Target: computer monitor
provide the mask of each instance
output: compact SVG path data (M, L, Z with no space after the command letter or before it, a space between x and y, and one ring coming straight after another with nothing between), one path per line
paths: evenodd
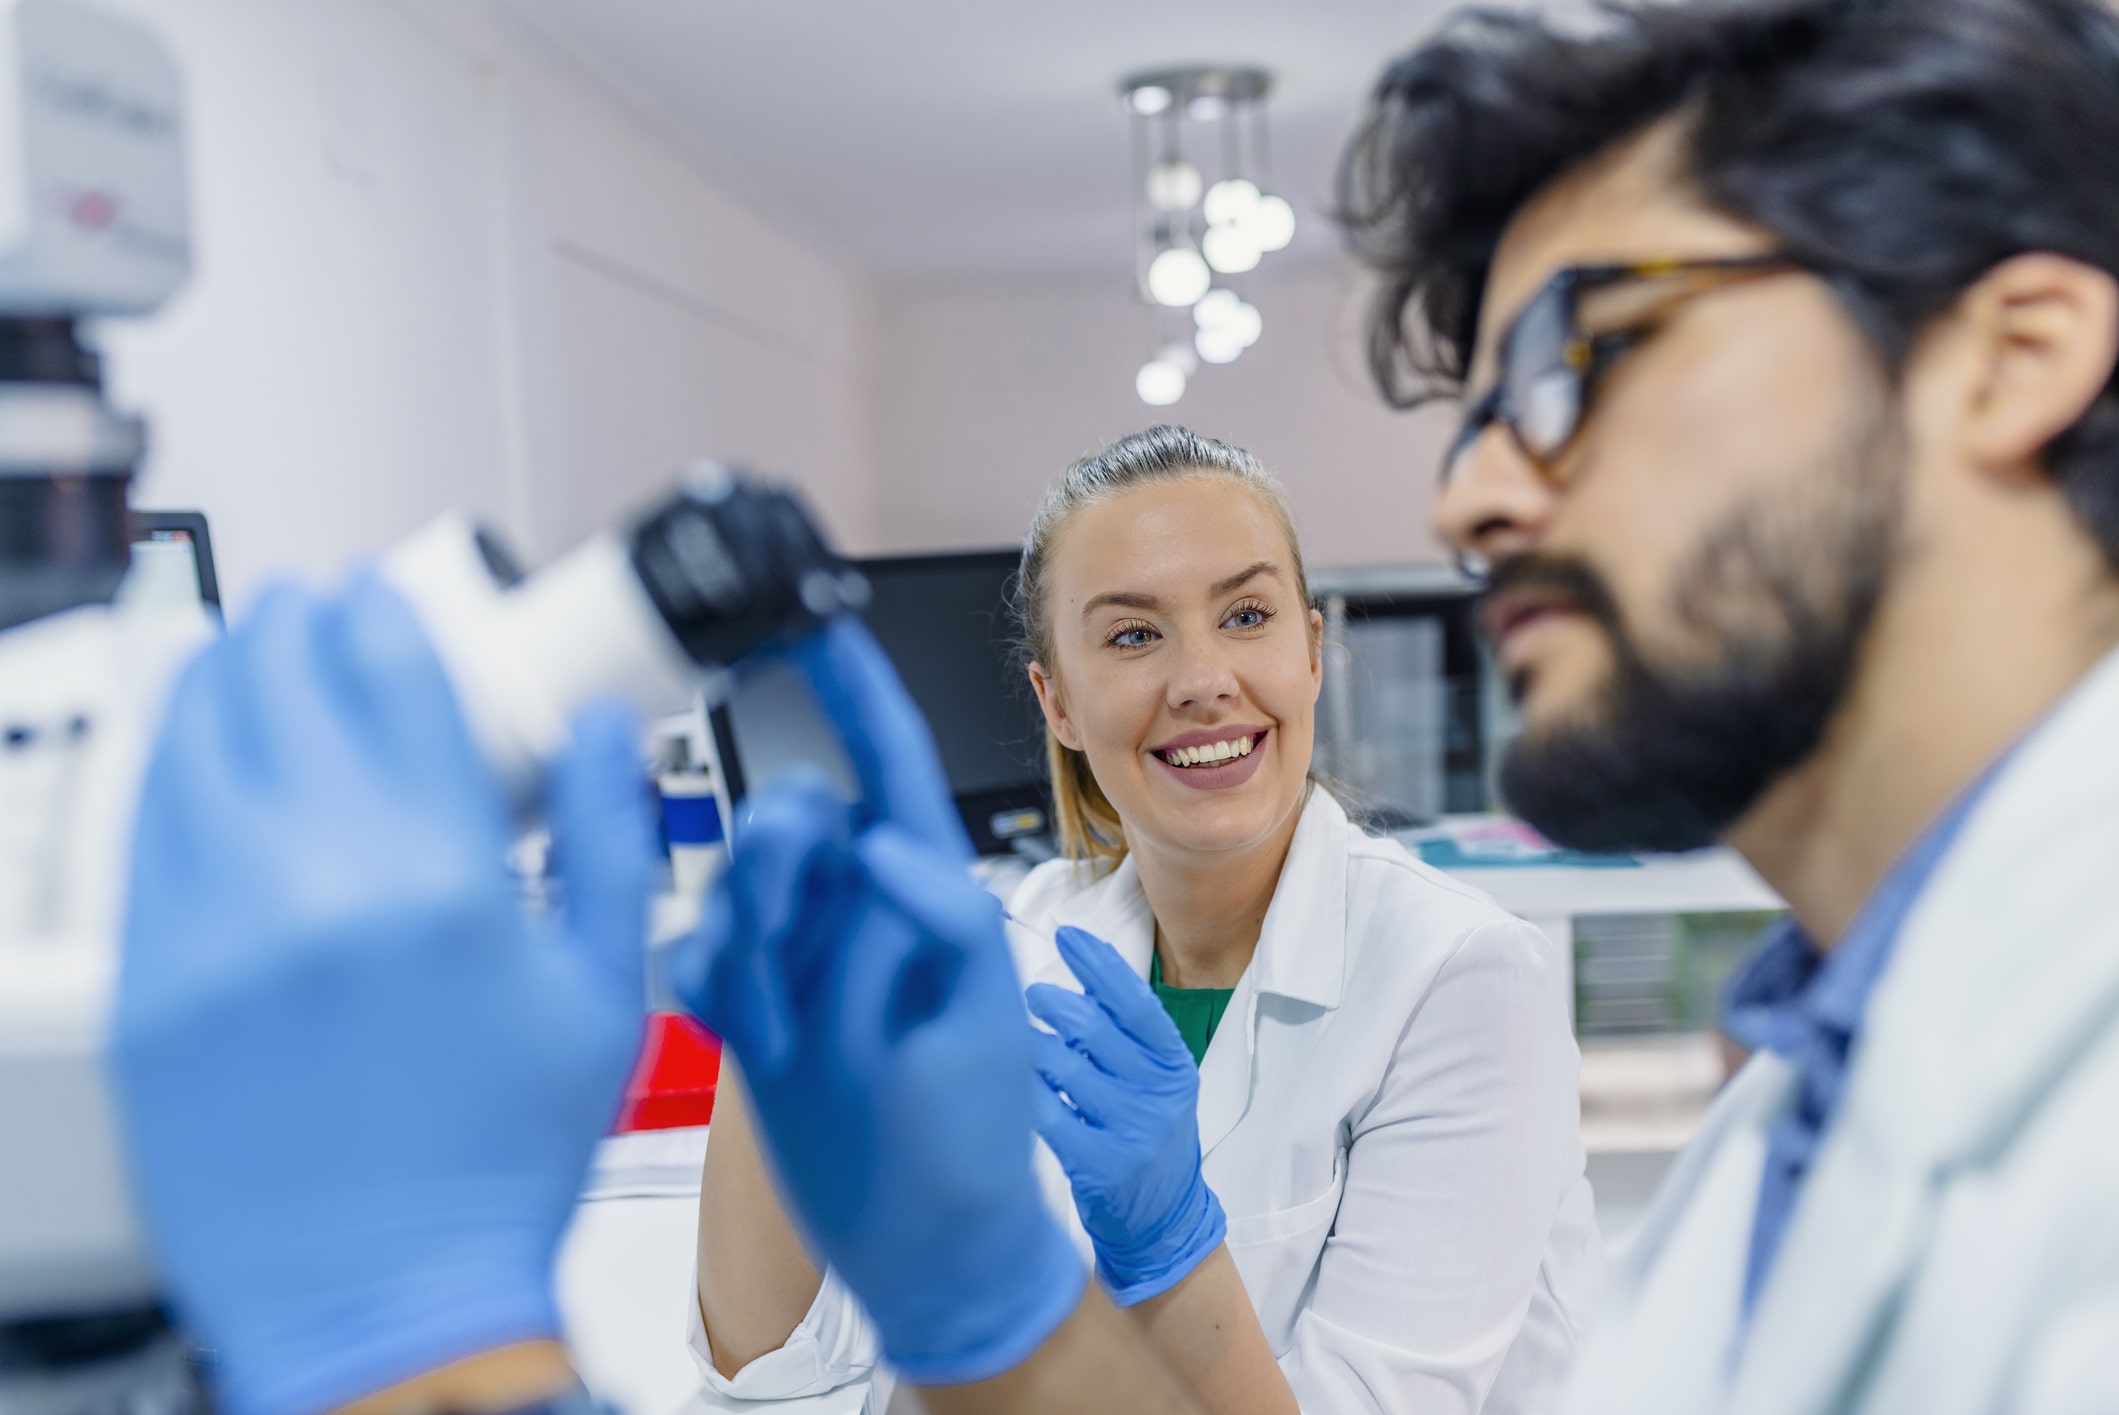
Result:
M217 621L221 618L221 604L209 530L203 513L192 511L133 511L132 564L118 594L121 602L195 603L205 606Z
M933 730L942 765L967 830L980 854L1002 853L1041 839L1050 831L1043 720L1027 682L1013 659L1010 595L1021 552L1006 550L871 558L857 562L874 589L865 617ZM771 667L747 674L730 701L710 715L718 765L734 819L741 820L743 798L756 786L796 761L818 766L850 792L852 777L833 734L791 668Z

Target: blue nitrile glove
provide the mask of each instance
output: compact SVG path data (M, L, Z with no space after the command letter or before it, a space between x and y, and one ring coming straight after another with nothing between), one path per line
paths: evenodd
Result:
M1198 1071L1180 1034L1153 991L1109 944L1077 928L1061 928L1054 941L1085 993L1041 983L1028 988L1029 1010L1054 1031L1032 1033L1037 1068L1045 1083L1038 1097L1038 1130L1067 1173L1081 1219L1096 1248L1098 1275L1117 1305L1132 1305L1163 1293L1178 1283L1222 1243L1227 1228L1221 1203L1203 1179L1197 1116Z
M908 1381L931 1385L987 1379L1021 1363L1075 1309L1087 1280L1081 1261L1041 1198L1032 1169L1033 1076L1022 1004L997 902L967 876L968 848L919 715L867 631L845 621L802 655L860 773L865 800L852 810L818 778L786 777L760 793L698 935L673 970L681 994L740 1061L773 1166L801 1228L872 1315L887 1355Z
M404 601L371 578L336 602L279 590L183 675L147 773L135 840L114 1041L114 1080L138 1198L160 1268L183 1321L220 1355L219 1404L238 1415L309 1415L481 1351L560 1333L551 1285L554 1255L598 1139L615 1116L643 1028L643 939L651 854L631 717L616 707L584 714L550 780L550 808L567 900L567 923L526 921L503 865L509 830L500 791L472 745L443 671Z

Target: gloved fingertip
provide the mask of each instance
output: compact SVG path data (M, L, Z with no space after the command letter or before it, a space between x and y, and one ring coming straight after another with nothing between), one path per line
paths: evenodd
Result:
M1057 985L1043 984L1047 990L1032 1001L1026 992L1026 1005L1037 1019L1044 1023L1068 1043L1078 1045L1091 1035L1102 1034L1110 1025L1103 1012L1091 997Z
M1054 938L1059 955L1087 992L1095 994L1112 970L1114 959L1120 967L1124 965L1110 945L1093 935L1073 926L1065 926L1056 931Z
M260 626L300 617L317 599L315 592L298 580L283 577L270 580L257 592L248 611L242 616L236 627L237 634L256 632Z
M396 590L371 572L356 577L344 592L326 604L325 611L334 618L331 647L337 668L350 688L366 699L409 694L429 702L447 692L447 676L414 610Z
M1049 983L1033 983L1024 990L1025 1008L1039 1020L1049 1024L1053 1021L1052 1014L1056 1005L1052 999L1056 996L1073 996L1067 990Z

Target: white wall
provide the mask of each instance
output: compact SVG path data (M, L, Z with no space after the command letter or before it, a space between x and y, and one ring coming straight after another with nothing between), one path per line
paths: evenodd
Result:
M1043 487L1074 457L1158 421L1174 421L1256 452L1287 483L1295 501L1307 561L1316 567L1444 559L1427 521L1435 465L1454 424L1449 410L1394 413L1374 393L1362 361L1360 284L1353 268L1334 263L1284 271L1261 267L1248 294L1266 318L1264 338L1234 365L1202 367L1179 404L1156 410L1138 401L1132 378L1150 350L1147 319L1124 281L1059 280L1038 285L903 290L888 301L884 329L884 461L891 497L886 533L908 549L1003 544L1019 539Z
M728 194L665 131L485 0L119 0L162 32L187 79L198 273L161 316L108 334L113 395L150 416L154 445L135 502L205 510L213 524L227 597L237 604L275 569L325 575L452 507L465 507L504 530L533 561L559 550L665 483L677 462L701 454L751 457L803 480L833 530L857 547L879 540L871 302L856 274L818 241L776 225Z
M1294 491L1309 556L1318 566L1440 557L1426 524L1426 488L1448 416L1384 410L1359 364L1358 302L1350 272L1336 266L1261 270L1250 293L1267 317L1266 337L1235 366L1203 369L1182 403L1162 411L1138 403L1131 377L1148 349L1145 319L1121 279L902 290L880 299L823 237L734 194L686 138L486 0L118 0L164 33L188 81L198 273L167 312L109 333L113 395L150 415L154 440L138 504L204 509L213 522L227 596L237 606L275 569L327 575L454 505L489 520L538 561L623 513L693 455L744 457L795 476L836 535L853 550L1000 544L1018 537L1041 488L1071 457L1165 417L1252 448Z

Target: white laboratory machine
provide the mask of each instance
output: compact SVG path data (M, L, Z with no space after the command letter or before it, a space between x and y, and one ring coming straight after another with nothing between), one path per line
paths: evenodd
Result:
M168 1328L134 1216L104 1072L103 1043L116 976L135 791L168 690L184 663L216 630L198 605L116 596L135 532L127 496L147 440L142 422L105 402L99 357L81 335L87 321L150 314L182 285L191 265L180 76L150 29L83 0L0 0L0 1412L61 1415L100 1409L145 1415L187 1409L197 1396L181 1341ZM830 551L790 491L702 462L670 497L623 531L598 535L539 574L523 578L490 539L462 518L446 518L389 553L382 571L414 605L442 657L479 744L526 804L575 707L593 697L622 696L653 712L718 692L729 664L866 600L866 581Z

